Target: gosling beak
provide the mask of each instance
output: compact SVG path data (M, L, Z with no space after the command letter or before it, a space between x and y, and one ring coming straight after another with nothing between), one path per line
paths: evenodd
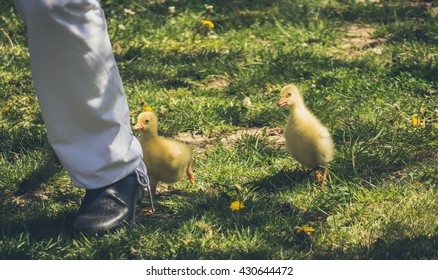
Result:
M139 123L137 123L133 128L133 130L141 130L142 129L142 125Z
M277 104L278 107L283 107L287 105L287 101L285 99L281 98L280 99Z

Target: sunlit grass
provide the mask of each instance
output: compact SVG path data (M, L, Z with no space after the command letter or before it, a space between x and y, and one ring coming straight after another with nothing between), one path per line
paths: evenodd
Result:
M156 201L157 211L152 214L147 199L142 202L136 227L97 238L71 234L71 224L84 191L73 186L50 148L32 84L24 25L9 2L0 0L0 40L0 171L1 219L0 258L5 259L437 259L437 240L438 128L436 15L431 15L428 1L381 1L377 3L360 3L356 1L305 1L301 0L257 1L103 1L114 51L125 86L133 124L146 105L159 114L159 134L169 137L191 136L199 140L193 144L196 183L192 185L186 180L170 186L162 186ZM281 131L287 117L287 111L277 108L278 91L284 84L293 82L301 88L307 105L331 131L336 145L336 155L331 165L328 186L322 189L315 186L311 171L305 170L288 155L283 145Z

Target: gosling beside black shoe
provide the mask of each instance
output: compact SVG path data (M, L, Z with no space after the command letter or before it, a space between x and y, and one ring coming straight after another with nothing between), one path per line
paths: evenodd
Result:
M136 205L143 199L143 187L138 183L136 174L134 173L113 184L103 188L91 190L87 190L76 218L73 225L74 231L86 234L100 234L110 232L125 224L130 226L135 223Z

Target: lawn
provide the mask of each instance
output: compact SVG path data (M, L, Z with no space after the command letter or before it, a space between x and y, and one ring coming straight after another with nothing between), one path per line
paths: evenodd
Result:
M253 0L210 0L102 1L116 58L124 83L134 126L137 115L148 105L159 115L159 134L187 142L194 150L194 186L186 179L169 186L162 185L155 200L156 212L152 213L147 198L141 203L136 226L131 229L124 228L102 237L71 234L73 220L84 193L83 189L75 188L51 149L34 92L30 69L25 27L10 1L0 0L0 259L438 259L438 7L435 1L405 0ZM295 83L302 91L306 105L331 131L336 147L335 157L330 166L329 181L324 189L315 184L311 171L303 169L286 151L282 134L289 112L276 106L280 88L289 83ZM236 201L242 201L244 208L233 212L229 206Z

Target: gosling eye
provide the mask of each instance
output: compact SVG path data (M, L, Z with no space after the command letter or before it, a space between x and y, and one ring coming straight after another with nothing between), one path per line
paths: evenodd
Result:
M287 95L289 97L293 96L291 95L293 94L289 92Z
M150 120L148 119L147 119L143 122L146 124L148 124Z

